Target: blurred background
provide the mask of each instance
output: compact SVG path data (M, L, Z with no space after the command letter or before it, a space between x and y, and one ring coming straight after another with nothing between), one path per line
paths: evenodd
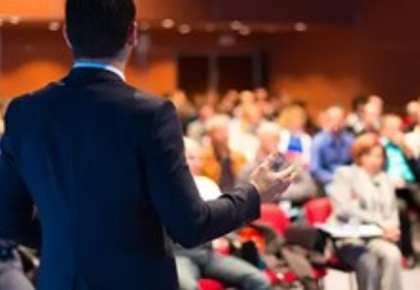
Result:
M137 0L138 4L141 42L129 68L128 75L130 82L143 89L159 95L167 94L182 87L192 99L196 93L204 93L210 90L222 93L231 88L239 89L267 86L273 93L288 96L307 102L312 113L332 103L336 103L349 107L351 100L355 95L368 92L382 95L388 107L403 109L403 103L418 95L418 75L420 43L420 27L417 22L420 3L415 0L398 1L394 0L262 0L208 0L204 1L190 0L165 1L161 0ZM63 16L63 0L15 0L0 2L0 94L8 98L42 86L51 79L58 79L66 73L71 63L71 57L62 39L60 29Z
M362 155L369 155L374 145L383 149L389 162L378 167L378 171L386 171L392 179L393 168L400 167L403 173L412 172L408 179L397 176L390 185L391 191L406 206L398 207L402 241L392 240L390 244L400 246L402 257L394 258L394 264L403 269L404 290L417 289L420 282L418 266L420 247L420 34L419 16L420 0L234 0L136 0L138 9L139 41L126 72L128 82L138 88L158 96L170 98L176 104L186 137L190 137L191 159L202 159L202 164L189 164L197 173L213 180L223 190L249 179L248 171L275 147L285 154L287 161L301 167L305 192L297 197L292 194L276 201L275 208L281 236L289 225L313 225L326 222L332 211L331 195L339 194L330 188L337 168L359 162L350 154L351 148L364 148ZM8 100L62 78L72 66L72 56L62 37L64 0L1 0L0 5L0 111L4 110ZM292 272L272 272L273 290L284 286L310 289L355 289L354 268L334 269L338 266L329 264L335 256L321 251L325 263L320 268L311 264L317 271L312 286ZM20 249L27 276L35 280L39 261L36 252ZM208 281L200 289L227 289L218 281ZM364 133L375 133L372 147L362 138ZM239 232L234 237L242 242L249 232ZM220 244L227 243L225 239L214 242L216 250L221 251ZM334 145L330 138L340 141ZM261 265L254 261L255 269Z

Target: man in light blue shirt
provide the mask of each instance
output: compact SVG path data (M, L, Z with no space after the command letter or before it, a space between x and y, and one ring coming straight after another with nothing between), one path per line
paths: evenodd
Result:
M338 167L350 164L351 162L350 150L354 139L352 135L344 130L345 122L345 117L344 110L339 107L330 107L325 111L326 119L326 125L323 131L317 134L313 139L312 152L310 164L310 171L314 179L321 185L324 192L328 194L328 187L332 180L335 172Z

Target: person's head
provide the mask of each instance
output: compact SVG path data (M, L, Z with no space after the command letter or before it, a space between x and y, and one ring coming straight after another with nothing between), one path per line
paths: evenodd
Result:
M396 115L390 114L389 115L385 115L382 119L382 124L380 132L382 137L386 138L392 141L398 137L402 134L402 127L403 123L400 117Z
M201 149L202 149L199 144L199 143L192 139L185 136L184 140L185 152L187 163L189 167L191 174L195 176L201 175L202 166L203 166L202 162Z
M380 121L382 114L381 108L377 106L377 104L370 102L369 102L365 104L363 108L362 121L365 127L365 128L369 129L376 128L377 125Z
M134 0L66 0L65 19L65 28L64 33L76 59L105 59L125 61L127 60L133 47L137 44L136 6Z
M229 136L229 124L230 120L228 116L224 115L216 115L207 120L206 125L206 129L207 133L210 138L211 141L214 146L222 146L226 147L228 146Z
M367 102L373 104L374 104L381 113L382 115L384 103L383 98L378 95L370 95L368 98Z
M285 129L295 132L303 131L308 119L307 113L306 113L305 109L298 105L294 104L288 106L283 109L278 120L280 126Z
M345 113L344 111L341 107L335 106L327 109L326 108L325 115L325 125L327 130L334 133L340 132L343 128L345 124Z
M223 113L230 114L232 114L239 101L239 94L237 91L233 90L229 90L222 98L218 107L218 110Z
M198 112L200 120L204 122L208 120L210 118L215 115L215 110L213 106L209 104L203 104L203 105L199 107L199 111Z
M256 98L255 93L252 91L245 90L240 93L240 101L241 105L254 104L255 104Z
M260 152L263 156L262 157L268 156L271 153L278 151L278 147L280 140L280 128L276 123L268 122L263 122L259 127L257 131L257 138L259 139L260 145Z
M373 133L369 133L359 136L354 142L351 151L353 162L364 169L369 173L373 175L380 173L384 168L386 157L385 151L380 140L379 136Z
M231 89L232 90L228 90L225 95L224 95L222 99L225 101L227 101L236 104L239 100L239 95L238 91Z
M176 107L180 107L184 105L186 104L184 103L188 103L188 99L186 94L184 90L178 89L171 94L170 99L174 104Z
M352 101L352 111L358 115L360 116L363 112L363 108L365 104L366 104L368 100L366 96L362 95L358 95L360 96L356 96Z
M263 87L258 87L260 88L255 89L255 97L257 102L264 102L268 101L269 97L269 95L267 89Z
M415 124L420 120L418 119L420 108L420 102L417 100L412 100L414 101L410 101L406 106L406 113L410 124Z
M328 131L329 129L329 123L328 123L326 110L322 110L318 112L316 116L316 123L319 128L323 131Z
M261 107L251 104L247 104L242 106L241 114L241 118L243 122L247 123L249 125L258 125L262 119L262 114Z

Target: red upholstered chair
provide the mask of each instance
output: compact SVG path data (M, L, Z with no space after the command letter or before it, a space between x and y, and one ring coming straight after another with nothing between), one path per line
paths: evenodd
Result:
M279 235L284 236L286 230L290 225L290 220L285 213L278 205L274 204L262 204L261 209L261 214L260 218L255 222L262 224L269 225L275 229ZM266 270L266 274L272 284L277 285L277 284L284 285L291 285L297 282L297 278L295 274L291 271L285 273L279 274L272 272L274 271Z
M325 197L326 198L318 198L307 202L304 207L304 211L308 222L310 225L314 225L318 223L325 223L332 212L332 203L330 199Z
M274 204L262 204L261 209L261 217L255 222L258 223L268 224L271 226L281 235L283 235L290 224L290 220L287 216L284 211L280 209L278 205Z
M223 290L225 289L223 285L219 282L211 279L200 279L199 283L200 285L200 290Z
M306 203L304 207L304 210L306 217L308 223L313 226L319 223L325 223L328 219L332 212L333 208L332 202L330 198L326 197L314 199ZM349 267L340 262L339 258L335 254L331 254L331 255L328 259L328 263L330 268L345 272L349 274L349 278L350 288L353 289L353 281L352 276L353 270Z

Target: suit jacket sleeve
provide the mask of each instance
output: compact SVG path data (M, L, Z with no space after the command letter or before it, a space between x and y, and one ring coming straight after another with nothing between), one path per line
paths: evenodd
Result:
M16 161L11 135L15 129L13 125L13 119L16 118L15 113L15 105L13 102L9 107L6 117L6 132L2 138L1 144L0 169L0 238L8 240L12 240L18 243L31 247L36 247L40 245L41 234L39 222L35 215L34 206L28 191L20 174Z
M151 137L146 149L146 167L149 190L152 202L169 235L177 242L186 247L192 247L209 241L217 237L225 234L259 217L260 199L258 192L252 185L245 185L225 194L220 198L214 201L204 202L200 197L197 189L186 163L181 128L173 104L166 101L161 103L153 113L153 120L149 131Z

